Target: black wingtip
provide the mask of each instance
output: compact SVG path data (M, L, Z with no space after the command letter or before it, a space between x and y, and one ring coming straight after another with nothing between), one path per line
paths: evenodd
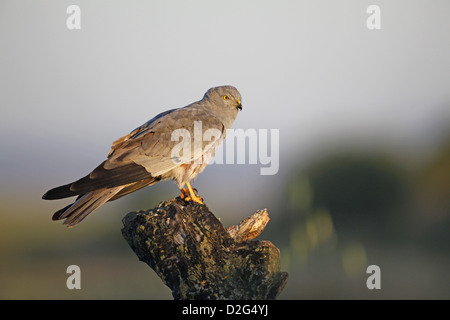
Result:
M43 200L51 200L56 198L52 197L52 191L55 189L50 189L52 190L48 190L42 197Z
M74 196L79 194L79 193L71 191L69 186L72 184L69 184L54 188L46 192L42 197L42 199L47 200L53 200L65 198Z

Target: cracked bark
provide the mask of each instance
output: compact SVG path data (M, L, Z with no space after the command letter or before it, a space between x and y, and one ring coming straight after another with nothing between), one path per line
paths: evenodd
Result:
M280 272L280 251L269 241L252 240L263 231L269 220L267 210L259 211L244 220L238 225L226 229L206 206L187 202L178 197L161 203L153 209L128 213L123 220L122 234L139 259L148 264L171 290L174 299L275 299L284 288L288 276L286 272Z

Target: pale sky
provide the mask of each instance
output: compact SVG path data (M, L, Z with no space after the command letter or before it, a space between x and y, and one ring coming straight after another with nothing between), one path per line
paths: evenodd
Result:
M256 166L249 174L257 185L283 178L283 168L308 158L310 152L323 144L338 145L350 142L386 145L390 149L410 152L426 145L450 119L450 18L450 2L446 0L424 1L200 1L35 1L1 0L0 5L0 150L0 179L4 199L24 190L37 197L47 188L69 182L86 174L104 159L112 142L164 110L184 106L201 98L208 88L229 83L239 89L243 98L243 108L233 128L280 129L280 176L260 177ZM206 170L198 180L205 189L219 176L225 187L242 179L242 167L228 166L218 174L217 169ZM77 3L81 10L81 30L67 30L67 6ZM368 30L366 7L375 3L381 8L381 30ZM238 190L234 194L246 196Z

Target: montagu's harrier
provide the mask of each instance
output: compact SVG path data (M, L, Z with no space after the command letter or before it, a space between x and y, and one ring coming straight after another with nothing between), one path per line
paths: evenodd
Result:
M224 139L228 129L230 129L238 113L242 109L240 92L232 86L221 86L209 89L201 100L182 108L169 110L158 115L133 131L129 134L113 142L110 152L105 160L88 175L74 182L50 190L41 198L49 200L78 196L76 201L53 214L53 220L65 219L64 224L71 227L82 221L85 217L105 203L119 198L147 186L152 185L162 180L174 180L181 190L181 197L188 201L196 202L202 204L202 200L193 190L190 183L199 173L203 171Z

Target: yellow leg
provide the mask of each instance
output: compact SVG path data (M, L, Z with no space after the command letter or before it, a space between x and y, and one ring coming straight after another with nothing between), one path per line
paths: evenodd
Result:
M183 199L188 198L188 195L187 195L189 192L190 191L184 188L183 189L182 187L181 192L180 198Z
M186 184L188 188L188 190L187 190L183 188L181 191L182 191L182 195L181 198L186 200L187 201L192 201L201 204L203 204L202 200L203 199L195 195L195 193L189 182L186 183ZM189 196L185 198L184 197L185 195L183 194L188 192L186 191L189 191Z

